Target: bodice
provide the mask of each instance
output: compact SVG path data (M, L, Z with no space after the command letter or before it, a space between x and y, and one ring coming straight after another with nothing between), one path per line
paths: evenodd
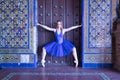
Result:
M63 41L63 33L61 31L59 35L57 31L55 33L55 36L57 43L61 44Z

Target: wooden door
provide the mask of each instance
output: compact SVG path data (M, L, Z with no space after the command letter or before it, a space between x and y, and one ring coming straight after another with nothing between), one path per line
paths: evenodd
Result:
M46 25L51 27L55 27L55 24L57 20L62 20L64 27L64 28L71 27L71 26L81 24L82 20L81 16L82 16L81 12L82 10L81 6L82 8L81 1L83 0L38 0L38 22ZM65 34L65 39L69 40L73 42L77 49L78 56L79 60L79 63L81 63L81 49L82 51L81 47L82 43L81 45L82 35L81 35L82 33L81 28L80 28L73 30ZM51 32L45 30L40 27L38 27L38 45L39 43L38 52L39 56L41 56L41 51L42 47L46 44L54 40L54 34ZM64 64L68 64L72 65L73 63L73 58L72 54L71 54L66 57L59 58L53 57L49 55L47 55L46 60L47 63ZM41 57L38 59L40 60Z

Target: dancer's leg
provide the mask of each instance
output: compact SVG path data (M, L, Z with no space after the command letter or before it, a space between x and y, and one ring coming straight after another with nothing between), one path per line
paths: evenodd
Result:
M44 68L45 66L45 62L46 54L46 50L43 46L42 51L42 58L41 63Z
M73 56L75 60L74 62L76 65L74 66L78 67L78 61L76 48L74 46L73 51Z

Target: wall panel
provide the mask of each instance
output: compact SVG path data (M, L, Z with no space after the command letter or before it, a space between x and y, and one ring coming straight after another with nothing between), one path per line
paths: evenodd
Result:
M83 3L83 11L84 9L83 13L84 17L83 15L83 26L84 24L83 31L83 54L82 58L83 58L82 66L85 67L96 67L94 68L101 67L111 67L112 65L112 45L111 47L112 41L111 43L112 39L111 33L112 27L112 23L115 18L116 18L116 14L114 13L116 13L115 9L116 11L116 6L114 5L117 5L116 0L84 0Z
M0 36L0 67L36 67L37 61L37 30L35 26L36 23L35 23L37 19L35 19L37 15L36 11L35 10L37 7L36 0L1 0L0 3L0 22L0 31L1 29Z

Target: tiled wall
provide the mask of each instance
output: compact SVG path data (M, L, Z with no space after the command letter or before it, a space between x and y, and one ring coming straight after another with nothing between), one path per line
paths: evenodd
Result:
M112 48L111 43L112 45L111 40L112 40L111 37L112 24L113 20L117 17L116 14L116 10L117 0L84 0L83 3L83 16L84 14L83 21L83 59L82 66L85 67L111 67L112 65Z
M37 30L35 26L37 18L36 6L37 6L36 0L0 0L0 67L35 67L37 62L37 51L36 53L37 45Z

